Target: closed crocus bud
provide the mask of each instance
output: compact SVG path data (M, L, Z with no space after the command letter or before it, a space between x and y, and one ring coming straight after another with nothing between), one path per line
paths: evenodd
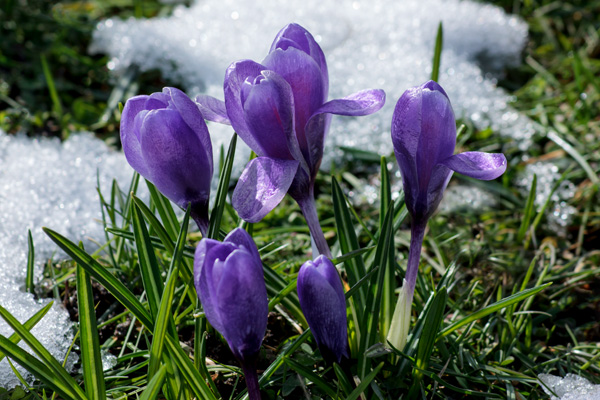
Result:
M454 154L456 143L456 124L454 114L447 94L439 84L432 80L422 85L407 90L400 98L393 113L391 134L395 153L402 177L406 206L412 218L411 225L411 241L405 279L393 317L388 335L388 341L400 350L404 347L409 329L410 314L418 270L421 249L427 221L435 211L443 197L443 193L453 173L457 172L480 180L492 180L502 175L507 167L507 161L504 155L500 153L468 152Z
M280 31L274 41L266 58L260 63L250 60L237 61L230 65L226 73L224 85L224 103L207 96L196 97L207 118L222 123L229 123L245 142L258 156L249 163L240 178L232 197L232 204L240 216L248 222L258 222L267 214L289 193L298 203L307 221L313 238L320 253L330 256L330 252L319 225L314 204L314 181L323 156L324 140L333 114L348 116L362 116L371 114L379 110L385 102L385 93L381 90L365 90L340 99L328 100L329 78L324 54L312 35L298 24L289 24Z
M226 236L223 242L210 239L202 239L195 252L194 265L194 283L208 321L227 341L232 352L242 365L248 387L248 392L251 400L260 399L260 395L255 364L267 326L268 308L268 301L261 260L255 243L245 230L237 228Z
M149 95L140 95L129 99L124 107L121 122L120 132L124 153L129 164L141 175L156 186L159 191L184 210L191 202L191 214L204 236L208 227L208 206L213 166L212 147L208 130L200 109L187 95L178 89L166 87L163 91Z
M315 339L325 360L340 363L342 356L349 358L347 330L346 305L343 287L337 271L332 262L326 257L322 255L312 261L308 261L302 265L297 278L297 289L301 307Z

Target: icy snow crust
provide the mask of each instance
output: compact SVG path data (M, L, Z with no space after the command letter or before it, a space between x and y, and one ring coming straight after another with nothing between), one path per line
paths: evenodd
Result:
M443 21L444 39L440 81L448 93L458 117L468 117L481 128L490 126L504 135L512 137L521 149L527 149L534 131L531 121L508 106L509 96L494 85L493 73L483 73L481 65L488 71L496 71L505 65L517 63L527 35L527 24L520 18L508 15L498 7L465 1L449 0L363 0L340 2L317 0L306 0L245 2L241 0L221 0L217 1L198 1L190 7L178 6L172 16L145 20L128 20L108 19L98 24L90 51L110 54L109 68L120 74L133 64L144 70L160 69L165 77L182 84L191 96L203 92L222 99L224 73L229 64L240 59L252 59L259 62L265 57L276 34L288 22L297 22L310 31L323 49L328 63L330 79L330 99L342 97L366 88L383 88L387 94L387 103L382 110L372 116L355 118L334 117L326 144L324 166L340 154L338 146L347 146L387 154L391 152L389 138L392 113L397 100L406 89L427 81L431 73L433 52L438 23ZM211 124L210 129L215 145L228 142L232 132L231 127ZM241 152L237 169L245 163L247 152Z
M36 279L40 278L44 262L54 256L54 261L67 258L44 233L41 228L46 226L66 236L76 242L82 241L88 250L97 248L89 239L105 243L97 190L97 170L103 193L110 194L110 186L113 178L117 179L122 189L127 188L133 174L123 155L109 150L103 142L94 138L89 134L74 134L62 144L56 139L30 139L23 135L9 136L0 130L0 304L23 323L52 299L38 301L30 294L24 292L27 260L27 230L31 230L35 249L36 269ZM56 300L54 306L31 332L61 363L73 339L74 332L67 311ZM11 388L20 384L5 358L0 364L0 387ZM8 337L14 332L4 321L0 319L0 334ZM13 362L30 383L34 378ZM71 367L75 360L72 356L69 363ZM28 349L27 345L21 344L23 348Z
M545 384L544 391L549 395L551 400L600 400L600 385L594 385L584 378L573 374L568 374L563 378L548 374L539 374L538 379ZM549 387L552 391L550 393Z

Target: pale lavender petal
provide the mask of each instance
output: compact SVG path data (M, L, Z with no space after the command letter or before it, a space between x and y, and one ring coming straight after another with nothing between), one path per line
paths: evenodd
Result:
M386 96L384 91L380 89L370 89L357 92L343 98L332 100L320 106L313 114L313 116L324 113L328 113L347 116L363 116L373 114L382 108L385 103Z
M238 358L243 359L256 355L260 349L261 343L266 331L268 315L268 300L262 266L258 259L245 250L239 249L230 254L225 262L225 266L217 287L215 288L218 294L217 300L218 310L222 321L227 321L221 332L228 342L231 349Z
M213 97L206 95L197 95L195 100L202 114L205 119L210 121L228 125L231 125L226 109L225 102L217 99Z
M224 95L227 114L233 128L243 141L253 150L259 149L260 147L254 138L245 120L242 99L242 89L244 85L250 85L261 72L267 68L251 60L243 60L232 63L229 67L226 72L224 84Z
M280 160L267 157L259 157L252 160L246 167L238 181L232 197L232 205L242 219L249 222L258 222L272 210L284 197L293 181L299 166L299 162L294 160Z
M141 149L139 139L140 134L139 131L141 124L141 118L138 118L138 124L136 124L136 117L145 110L144 106L149 97L145 95L140 95L128 99L123 109L120 126L120 135L124 153L129 164L143 176L148 177L148 170L144 159L141 153Z
M466 152L454 155L442 161L441 163L456 172L474 178L482 180L493 180L500 176L506 171L507 165L506 157L500 153L470 152Z

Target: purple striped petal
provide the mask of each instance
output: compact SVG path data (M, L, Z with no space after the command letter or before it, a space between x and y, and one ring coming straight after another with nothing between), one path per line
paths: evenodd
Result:
M231 125L226 109L225 102L217 99L213 97L206 95L199 95L195 97L195 101L202 114L205 119L210 121L228 125Z
M299 162L294 160L280 160L267 157L259 157L252 160L246 167L238 181L232 197L232 205L242 219L249 222L258 222L272 210L284 197L293 181L299 166Z
M506 171L507 165L506 157L500 153L470 152L466 152L454 155L440 162L455 172L474 178L482 180L493 180L500 176Z

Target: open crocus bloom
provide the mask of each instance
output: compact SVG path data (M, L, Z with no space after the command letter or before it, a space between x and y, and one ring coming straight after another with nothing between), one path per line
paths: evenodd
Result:
M438 206L454 171L480 180L492 180L502 175L507 167L507 161L504 155L499 153L469 152L454 154L456 143L456 122L449 98L441 86L432 80L422 85L407 90L400 98L393 113L392 126L392 139L395 153L402 177L406 206L412 218L411 225L411 239L406 274L388 334L388 341L400 350L404 347L408 333L411 308L419 265L421 248L427 222Z
M289 24L278 33L267 56L260 64L251 60L243 60L232 63L226 73L224 84L225 103L207 96L198 96L196 100L207 119L223 123L230 123L236 132L258 156L248 164L239 181L233 195L232 203L239 215L248 222L258 222L276 206L288 192L300 205L320 252L329 255L329 251L317 223L313 192L314 180L322 160L324 141L332 115L363 116L377 112L385 103L385 93L381 90L365 90L340 99L327 101L329 85L327 66L323 52L310 33L298 24Z

